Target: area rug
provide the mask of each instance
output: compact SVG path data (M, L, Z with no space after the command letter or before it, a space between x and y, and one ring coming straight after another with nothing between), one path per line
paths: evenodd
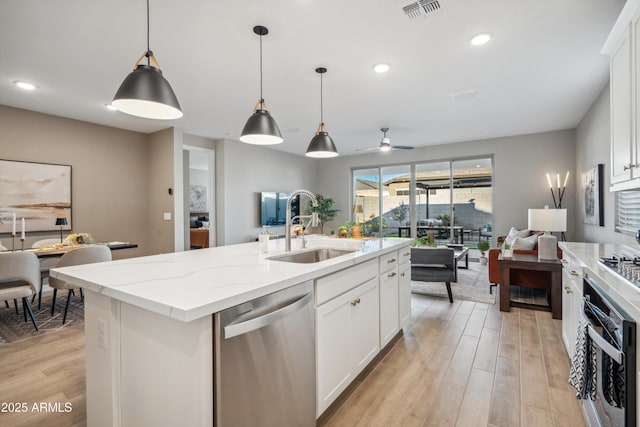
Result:
M458 269L458 282L451 282L452 294L454 300L466 300L491 304L495 304L497 288L494 288L493 294L489 294L489 286L487 265L482 265L477 262L469 262L469 269ZM448 298L445 282L433 282L411 281L411 287L412 293Z
M67 317L66 324L62 324L63 315L68 291L64 290L59 292L56 301L56 308L53 316L51 316L51 305L53 292L44 292L42 299L41 309L37 310L37 297L32 305L32 309L38 325L39 331L35 331L32 321L27 314L27 322L24 321L22 305L21 301L18 301L19 315L16 314L13 301L9 301L10 306L8 309L3 301L0 301L0 346L36 336L45 334L65 328L73 326L84 324L84 314L83 303L77 290L71 300Z

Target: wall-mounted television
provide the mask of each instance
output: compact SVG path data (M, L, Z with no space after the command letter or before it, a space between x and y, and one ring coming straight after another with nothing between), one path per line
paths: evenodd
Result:
M261 225L268 225L272 226L285 225L286 221L286 206L287 202L291 196L291 192L261 192L261 211L260 215L261 219ZM291 207L291 218L300 214L300 196L298 195L292 200Z

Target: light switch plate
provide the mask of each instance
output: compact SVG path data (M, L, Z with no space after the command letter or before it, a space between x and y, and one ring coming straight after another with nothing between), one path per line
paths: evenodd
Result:
M169 212L165 212L163 217L164 220L169 221L171 220L171 213Z

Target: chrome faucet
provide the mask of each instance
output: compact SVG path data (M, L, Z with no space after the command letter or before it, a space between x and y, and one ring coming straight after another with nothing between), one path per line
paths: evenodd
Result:
M318 207L318 204L316 196L308 190L300 189L292 192L291 195L287 201L286 208L285 241L285 252L291 252L291 224L294 219L304 220L305 219L310 219L310 222L306 225L317 226L319 221L317 212L313 211L311 215L298 215L292 218L291 217L291 203L295 196L300 195L305 195L311 199L313 207ZM305 228L304 221L302 221L302 248L306 248L306 242L304 238Z

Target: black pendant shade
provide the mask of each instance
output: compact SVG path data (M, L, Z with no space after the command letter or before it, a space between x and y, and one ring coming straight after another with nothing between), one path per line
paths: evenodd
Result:
M160 69L150 65L139 64L134 71L127 76L116 93L112 105L122 112L136 116L153 119L160 119L164 120L177 119L183 116L178 100L168 81L164 77Z
M250 117L247 121L242 131L240 139L242 142L259 145L271 145L283 142L283 140L278 125L270 114L268 110L262 109L257 109Z
M306 151L305 155L309 157L320 158L329 158L339 156L335 145L332 139L326 130L323 118L323 105L322 74L326 73L327 69L323 67L320 67L315 70L320 76L320 100L321 120L315 135L312 139Z
M338 156L338 153L335 145L332 139L326 131L320 131L313 137L308 147L306 152L306 156L310 157L321 158L326 158Z
M283 140L281 133L277 124L267 109L262 94L262 37L268 34L268 28L259 25L253 28L253 32L260 36L260 97L254 108L253 113L247 121L243 129L240 137L240 141L251 144L262 145L272 145L281 143Z
M121 112L144 118L166 120L177 119L183 116L181 108L173 90L168 82L163 76L159 65L150 48L150 35L149 0L146 3L147 35L147 49L134 66L134 70L125 79L116 93L111 105ZM148 60L146 65L140 64L144 57Z

